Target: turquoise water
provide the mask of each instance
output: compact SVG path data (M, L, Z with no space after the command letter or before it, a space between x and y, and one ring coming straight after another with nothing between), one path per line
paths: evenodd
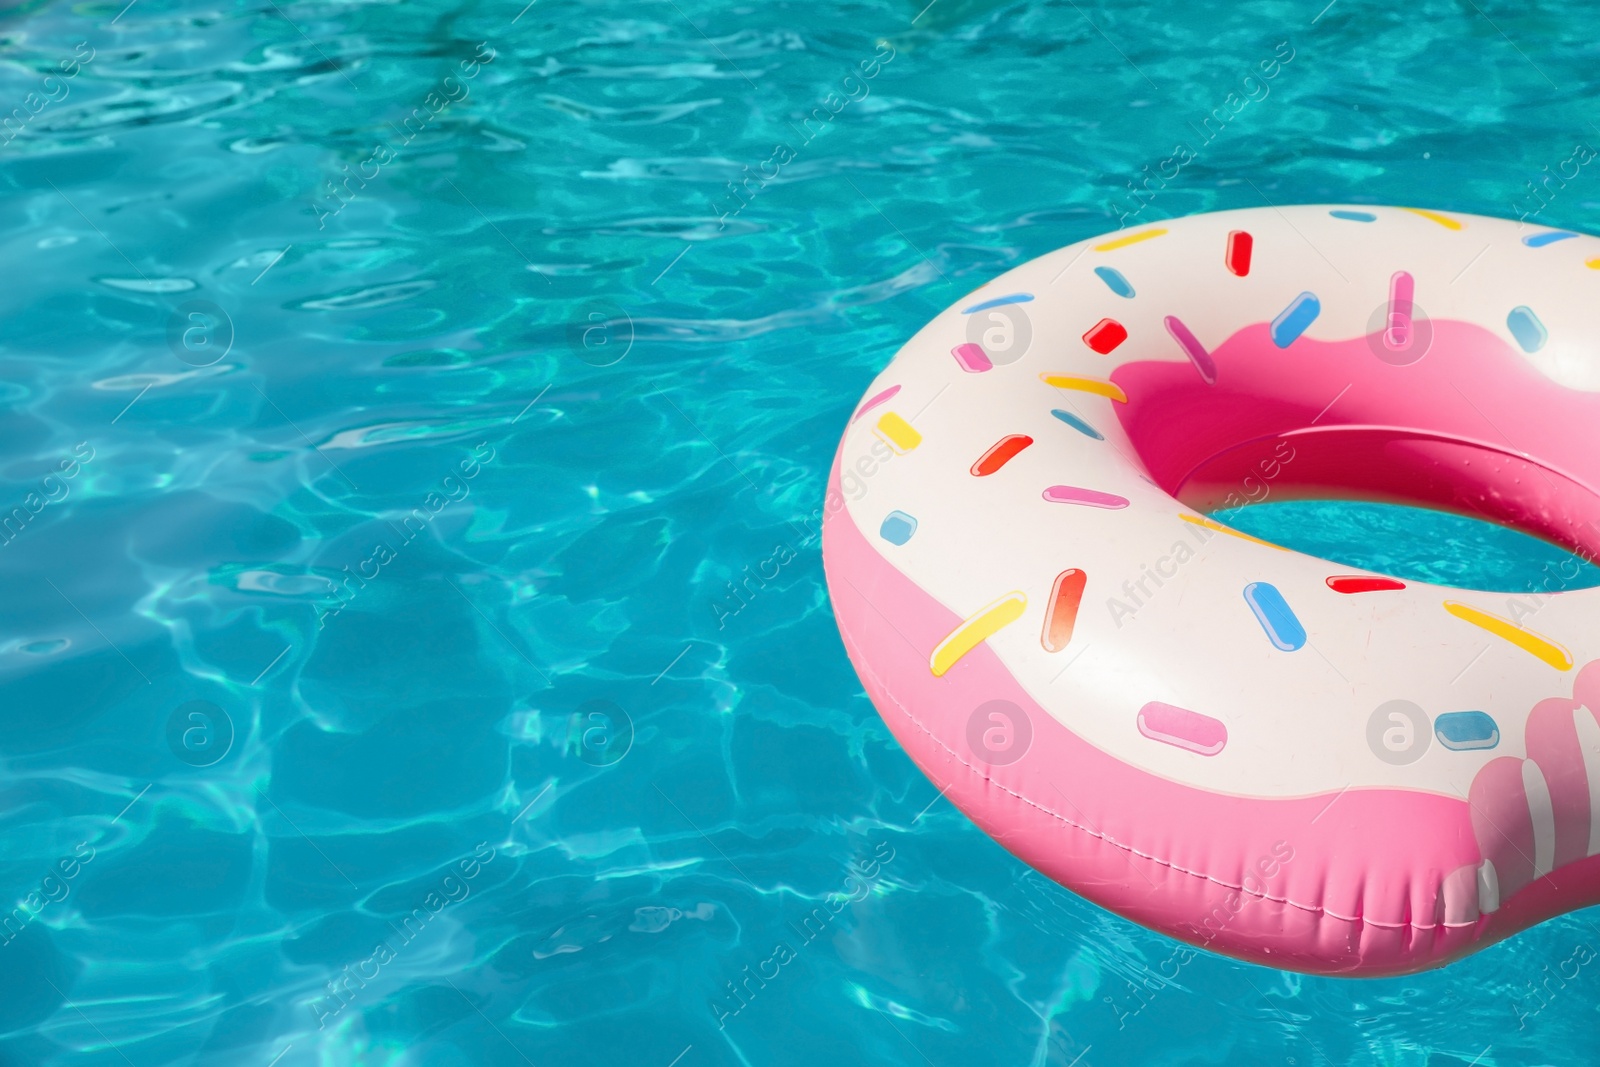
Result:
M0 487L12 524L0 538L0 885L14 903L0 954L0 1065L816 1065L1592 1065L1600 969L1572 962L1600 940L1593 913L1562 918L1438 974L1369 983L1303 978L1201 954L1178 969L1174 943L1100 911L1021 866L939 797L881 726L846 661L828 609L812 519L839 431L875 371L931 315L1011 265L1130 220L1291 201L1393 201L1592 229L1600 182L1584 169L1542 207L1525 185L1590 143L1597 13L1574 6L1257 2L1239 5L939 2L669 3L31 3L5 8L1 178ZM1183 142L1194 155L1144 203L1126 190ZM1195 128L1232 93L1243 104L1207 141Z
M1267 502L1215 512L1214 517L1232 527L1268 541L1352 567L1409 580L1491 591L1542 595L1600 586L1600 567L1536 537L1496 524L1465 516L1394 505L1326 500Z

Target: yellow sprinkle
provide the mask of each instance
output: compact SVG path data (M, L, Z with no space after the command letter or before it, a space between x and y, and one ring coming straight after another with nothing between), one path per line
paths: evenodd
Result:
M1182 520L1201 527L1267 546L1282 551L1291 551L1286 548L1227 527L1208 518L1183 514L1179 515Z
M1055 388L1078 390L1106 397L1118 402L1127 403L1127 396L1120 387L1111 382L1091 378L1046 374L1041 374L1040 378L1045 384Z
M1592 258L1587 260L1585 264L1589 269L1600 270L1600 258Z
M1509 620L1459 602L1445 601L1443 606L1451 614L1477 626L1520 647L1560 671L1570 670L1574 664L1572 656L1566 649L1550 640Z
M876 428L878 435L898 453L904 454L916 448L922 441L922 435L904 419L895 412L885 412L877 421Z
M1435 222L1448 229L1458 231L1464 229L1464 224L1457 220L1441 214L1423 209L1403 208L1404 210Z
M1167 234L1168 230L1164 228L1154 228L1124 237L1118 238L1093 246L1095 251L1103 252L1112 251Z
M1002 628L1020 618L1026 608L1027 598L1021 591L1012 591L1002 596L967 619L935 647L930 658L930 668L935 677L942 677L963 657Z

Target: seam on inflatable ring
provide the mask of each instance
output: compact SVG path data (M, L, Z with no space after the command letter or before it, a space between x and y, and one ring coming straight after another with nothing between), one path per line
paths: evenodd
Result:
M1110 845L1175 871L1205 880L1222 887L1241 892L1254 899L1280 903L1317 915L1324 915L1341 921L1388 929L1436 930L1442 928L1464 928L1477 926L1482 919L1461 923L1444 922L1421 925L1406 922L1390 923L1367 919L1363 916L1344 916L1324 907L1301 904L1288 899L1252 893L1242 886L1235 886L1203 872L1189 870L1169 861L1139 851L1051 810L1008 788L964 760L912 714L893 694L870 668L866 670L881 691L910 722L959 764L993 787L1061 822ZM856 646L841 621L839 629L847 645ZM862 669L863 658L856 664L858 671Z

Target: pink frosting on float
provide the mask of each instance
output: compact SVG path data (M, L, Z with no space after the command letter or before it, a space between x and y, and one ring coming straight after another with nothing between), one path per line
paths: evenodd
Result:
M1600 854L1589 856L1596 798L1592 798L1577 723L1585 720L1600 733L1595 707L1600 707L1600 660L1582 666L1573 679L1573 698L1550 698L1535 703L1525 728L1526 759L1509 756L1492 760L1474 777L1469 794L1475 831L1485 859L1494 866L1499 899L1513 904L1492 915L1500 937L1564 911L1586 906L1600 900Z
M1590 804L1586 770L1574 719L1575 713L1591 715L1577 700L1550 698L1535 705L1526 727L1527 758L1538 766L1551 797L1555 836L1553 862L1558 868L1586 857L1588 853L1590 822Z
M1483 852L1494 864L1498 893L1509 896L1534 880L1534 829L1525 789L1522 759L1508 756L1496 758L1483 767L1474 778L1469 793L1473 828L1476 838L1483 843Z
M1216 382L1208 384L1190 363L1168 359L1125 362L1110 375L1129 399L1115 411L1148 473L1162 489L1200 511L1216 510L1262 475L1261 463L1273 463L1272 488L1275 499L1330 497L1417 504L1500 521L1593 557L1600 549L1600 451L1586 445L1600 421L1600 394L1574 392L1549 379L1504 341L1478 325L1433 319L1428 342L1419 323L1412 343L1428 347L1416 361L1399 366L1374 357L1385 346L1381 333L1333 343L1302 337L1286 350L1275 347L1266 324L1244 327L1210 352Z

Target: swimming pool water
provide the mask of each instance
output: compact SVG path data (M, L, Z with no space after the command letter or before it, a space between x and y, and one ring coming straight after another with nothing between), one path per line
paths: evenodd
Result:
M1413 581L1507 593L1551 594L1600 586L1600 567L1542 539L1492 522L1467 516L1396 505L1330 500L1260 502L1212 513L1219 521L1264 540L1352 567Z
M0 955L0 1064L59 1065L974 1065L1591 1065L1600 983L1594 911L1556 920L1437 974L1362 983L1300 977L1182 950L1032 874L937 796L867 704L834 631L813 531L837 434L874 373L930 316L1013 264L1117 225L1262 202L1395 202L1589 229L1600 188L1586 162L1598 13L1578 6L1265 0L1238 5L868 0L754 4L443 0L427 3L26 0L3 13L0 336L0 581L0 883L13 910ZM1409 566L1439 564L1431 527L1417 526ZM1578 174L1535 200L1544 169Z

